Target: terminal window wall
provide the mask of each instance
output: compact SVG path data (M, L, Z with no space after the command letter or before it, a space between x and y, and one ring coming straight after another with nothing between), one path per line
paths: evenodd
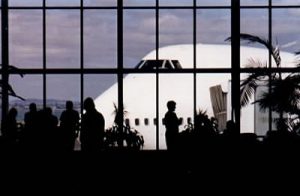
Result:
M178 116L181 116L181 105L188 104L186 108L188 115L183 119L191 118L193 123L193 112L198 109L202 95L197 93L199 88L210 88L203 81L220 79L222 76L226 80L228 97L237 96L230 91L231 84L239 85L240 81L233 81L230 74L234 73L231 61L231 43L224 40L232 35L231 29L238 24L232 23L231 12L231 1L191 0L187 1L167 0L147 0L143 1L129 0L118 1L111 0L8 0L8 20L9 28L8 35L9 47L4 49L8 51L8 58L6 62L22 69L25 74L24 78L20 78L16 73L10 73L9 82L13 87L17 94L29 100L34 100L44 107L48 106L53 107L67 100L71 100L77 103L78 110L82 111L82 102L87 97L98 98L106 92L113 84L110 100L105 100L110 103L112 109L114 103L118 105L118 100L122 100L126 111L126 103L133 97L143 99L143 94L130 88L130 84L125 81L134 74L143 81L147 78L151 78L151 84L139 82L150 94L152 113L148 116L130 116L130 123L134 124L134 119L149 119L149 134L153 143L152 149L165 149L163 134L165 129L161 122L164 113L166 109L164 96L168 93L163 91L166 86L181 85L182 77L187 76L186 85L179 89L180 93L186 95L182 99L185 103L178 102ZM271 40L274 44L279 43L281 51L294 52L299 50L299 39L298 18L300 7L296 1L282 1L278 0L268 1L254 0L256 1L240 0L240 20L241 32L252 34ZM181 52L186 56L186 62L181 62L181 69L135 69L135 67L146 55L152 51L152 60L156 60L169 57L161 50L155 51L162 46L186 44L190 46ZM239 72L241 79L249 72L244 66L247 59L254 57L241 49L241 60ZM251 45L241 42L243 47L260 47L265 51L260 58L269 65L270 53L257 44ZM200 48L195 45L199 44L222 45L218 50L208 47ZM113 117L111 112L106 117L109 123ZM152 120L156 118L159 126L153 125ZM11 106L16 103L14 98L10 97ZM27 102L19 102L27 110ZM7 10L1 4L1 13ZM138 129L146 127L142 122ZM169 82L164 77L168 77L173 81ZM171 55L180 57L181 53ZM2 54L1 63L6 56ZM220 49L226 45L229 49ZM213 59L215 63L211 63L208 59ZM232 99L228 98L228 106ZM290 63L288 67L295 67ZM212 103L205 103L208 107ZM1 17L1 22L6 18ZM144 106L145 112L148 107ZM124 81L119 83L123 77ZM1 47L3 42L1 37Z

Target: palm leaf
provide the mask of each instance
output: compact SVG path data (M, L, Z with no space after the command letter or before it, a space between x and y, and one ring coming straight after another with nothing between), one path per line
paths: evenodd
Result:
M8 65L8 71L17 73L22 77L24 77L24 71L12 65ZM0 64L1 67L3 65L1 64Z
M245 65L244 64L245 68L267 68L267 62L263 63L261 61L257 59L250 58L246 64Z
M25 99L22 97L16 94L11 85L9 84L7 84L8 95L18 98L24 101ZM3 87L3 80L0 80L0 86L2 90ZM0 94L2 95L2 91Z
M247 106L245 105L249 104L251 98L256 91L257 87L262 84L259 84L257 83L261 83L266 76L267 76L267 71L266 73L265 69L259 68L255 68L257 69L261 69L261 71L255 72L251 74L241 83L240 96L240 103L242 107Z
M280 68L281 62L280 51L278 46L274 47L270 41L266 39L262 38L261 38L258 36L256 36L248 34L241 33L240 35L240 39L243 40L248 41L249 44L256 43L258 43L264 45L270 52L278 68L279 66ZM231 41L231 37L230 37L225 40L226 41Z
M119 109L116 104L117 103L113 103L114 109L113 115L114 114L115 115L115 119L114 122L117 123L121 118L123 114L123 119L125 117L128 112L129 111L123 110L123 112L119 110Z
M8 70L14 72L18 73L21 77L24 77L24 73L23 70L20 69L12 65L9 65L8 68Z

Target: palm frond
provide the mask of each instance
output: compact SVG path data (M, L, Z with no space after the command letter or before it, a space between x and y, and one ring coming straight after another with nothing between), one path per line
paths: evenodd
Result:
M8 65L8 70L12 72L18 73L21 77L24 77L24 71L12 65ZM1 64L0 64L1 67L3 65Z
M247 68L267 68L267 62L264 63L257 59L250 58L246 64L244 65L246 69Z
M9 84L7 84L7 87L8 95L11 96L18 98L24 101L26 100L22 97L16 94L11 85ZM3 89L3 84L4 84L2 79L1 81L0 79L0 88ZM2 90L0 93L2 96Z
M246 106L250 102L251 98L254 94L255 93L258 86L262 84L260 83L264 81L262 80L267 76L267 72L263 69L260 70L260 71L252 73L241 83L240 96L240 103L242 107ZM261 68L256 68L259 69Z
M240 39L243 40L247 41L250 44L257 43L261 44L267 48L270 52L278 68L279 66L280 68L281 63L280 50L278 46L274 47L270 41L266 39L262 38L261 38L258 36L251 35L249 34L241 33L240 35ZM230 37L225 40L226 41L231 41L231 37Z
M14 72L18 73L21 77L24 77L24 71L12 65L9 65L8 68L8 70Z
M123 115L123 121L124 119L124 118L128 112L129 111L124 110L124 109L123 107L123 111L120 111L118 107L117 108L117 104L113 102L114 109L113 114L115 115L115 119L114 122L117 123L121 118Z

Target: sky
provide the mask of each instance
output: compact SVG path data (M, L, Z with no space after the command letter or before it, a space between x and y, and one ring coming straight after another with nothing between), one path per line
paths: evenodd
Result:
M47 68L80 68L80 10L47 10L46 17ZM103 10L84 10L84 65L88 68L115 68L117 63L117 21L116 10L112 9ZM42 10L11 10L9 14L9 25L10 63L21 68L42 68ZM151 9L145 10L124 9L124 66L132 68L148 53L155 48L155 10ZM159 11L159 47L175 44L193 44L193 16L192 10L182 9L171 10L165 9ZM230 9L198 9L197 14L197 43L228 44L224 41L230 34ZM300 9L275 9L273 13L273 33L274 43L278 43L282 50L293 52L300 50L300 23L299 19ZM60 76L52 75L47 78L47 95L52 98L65 100L70 97L78 100L80 96L80 78L76 75ZM241 9L241 32L248 33L264 37L268 37L268 11L264 9ZM11 83L18 94L26 98L42 98L42 77L38 75L27 75L22 79L17 76L10 77ZM105 76L90 75L85 77L85 96L91 96L95 98L116 81L116 77L112 75ZM189 6L193 5L193 0L160 0L160 6ZM42 6L42 0L9 0L10 6ZM80 0L47 0L47 6L79 6ZM84 0L84 6L116 6L116 0ZM220 0L216 1L206 0L197 0L197 6L230 6L230 0ZM155 6L155 0L124 0L124 6ZM241 0L241 5L268 5L268 0ZM273 0L273 5L282 5L286 4L299 5L300 0ZM28 92L29 87L33 91Z

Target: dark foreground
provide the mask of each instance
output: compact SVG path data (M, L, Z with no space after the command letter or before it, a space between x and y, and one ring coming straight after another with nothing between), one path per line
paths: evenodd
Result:
M286 182L290 183L294 181L290 175L299 178L299 160L300 154L299 149L270 148L253 146L236 146L233 148L229 147L221 149L217 148L204 149L192 152L182 151L171 152L165 151L138 151L116 150L93 153L74 152L72 153L49 153L4 152L1 153L1 178L3 187L16 187L9 190L15 192L21 186L28 190L36 190L36 188L41 188L45 191L51 191L63 188L63 189L78 190L83 189L86 191L91 189L100 192L104 190L113 192L118 191L127 191L134 192L138 191L138 187L142 188L145 194L149 191L168 187L174 189L186 187L201 188L208 188L206 186L214 186L217 188L209 190L212 192L218 190L218 187L224 185L231 187L241 186L260 187L271 180L277 183Z

